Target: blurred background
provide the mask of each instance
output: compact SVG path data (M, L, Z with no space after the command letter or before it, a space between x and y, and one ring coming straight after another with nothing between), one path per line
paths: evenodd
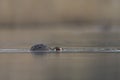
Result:
M35 44L42 43L46 44L53 47L55 46L66 47L109 47L120 48L120 26L119 28L120 22L120 15L119 17L120 11L120 0L0 0L0 48L4 48L7 49L12 48L23 49L25 48L30 49L31 46ZM3 80L119 80L120 69L120 54L114 53L109 53L111 54L105 53L80 53L74 54L76 53L62 54L64 53L58 54L49 54L41 56L27 53L23 54L20 53L16 54L10 53L12 54L0 54L0 79Z
M94 23L94 24L106 21L111 21L114 23L119 24L120 17L119 16L120 12L119 7L120 7L119 5L120 1L118 0L90 0L92 1L86 0L66 0L1 0L0 3L0 23L3 24L15 25L16 24L22 25L29 24L45 24L62 23L76 23L80 24L85 23Z
M119 29L120 31L119 24L120 17L119 16L120 12L119 5L120 1L118 0L73 0L44 0L1 0L0 3L0 47L3 48L16 47L24 48L21 46L27 47L36 43L45 43L49 45L55 44L53 45L72 46L112 46L116 47L120 45L119 42ZM63 44L66 43L68 44Z

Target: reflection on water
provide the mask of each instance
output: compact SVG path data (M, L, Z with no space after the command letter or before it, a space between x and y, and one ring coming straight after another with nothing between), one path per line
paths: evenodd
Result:
M75 53L66 54L60 53L62 54L49 54L42 56L29 54L29 53L22 54L18 53L20 54L0 54L0 79L3 80L41 80L115 80L113 79L118 80L120 79L119 76L120 72L119 69L120 65L119 61L120 59L120 55L118 54L113 53L109 54L105 53L85 53L81 53L73 54Z
M51 54L47 54L42 56L40 55L36 55L28 53L23 54L19 53L14 53L12 54L0 54L0 80L119 80L120 78L120 68L119 70L120 64L120 54L118 53L109 53L111 54L105 53L80 53L74 54L76 53L62 54L64 53L59 54L55 54L55 53ZM120 38L119 34L119 27L113 28L111 27L110 31L104 31L98 27L94 26L89 28L90 27L65 27L59 26L57 27L51 27L43 28L45 27L39 28L41 27L29 28L30 29L24 28L25 29L21 28L8 29L6 28L0 29L0 48L25 48L30 49L31 46L38 43L44 43L49 45L50 46L72 47L77 47L82 46L80 47L91 46L97 46L102 47L100 46L118 47L120 46L119 42Z

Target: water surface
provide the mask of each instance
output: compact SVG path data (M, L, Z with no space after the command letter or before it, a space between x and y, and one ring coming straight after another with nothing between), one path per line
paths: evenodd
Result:
M24 54L18 53L4 53L0 54L0 80L119 80L120 78L120 54L118 53L65 53L55 54L55 53L43 55L36 55L29 53L22 53ZM114 28L114 27L111 29L106 31L101 29L100 27L93 26L92 28L91 26L85 27L63 27L63 25L60 25L56 27L46 27L48 28L43 27L23 28L19 27L11 28L1 28L0 31L0 48L10 48L15 49L13 48L24 49L30 49L31 46L38 43L44 43L49 45L50 46L72 47L91 47L89 46L96 47L118 47L120 46L119 42L120 38L119 34L119 27Z

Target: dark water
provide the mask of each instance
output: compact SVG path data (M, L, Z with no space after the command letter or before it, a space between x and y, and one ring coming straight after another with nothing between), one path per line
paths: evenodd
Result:
M22 54L17 54L13 53L15 54L0 54L0 79L3 80L119 80L120 78L120 54L118 53L109 53L111 54L105 53L79 53L75 54L75 53L66 54L60 53L62 54L48 54L43 56L37 55L33 55L28 53Z
M25 54L17 53L8 53L6 54L0 54L0 80L119 80L120 78L120 54L118 53L74 53L62 54L64 53L58 54L47 54L42 56L38 55L34 55L30 53L23 53ZM63 25L60 25L56 27L51 27L43 28L45 27L26 28L22 28L18 27L14 28L1 28L0 31L0 48L25 48L29 49L32 45L39 43L44 43L49 45L50 46L72 47L88 47L92 46L103 47L118 47L120 46L119 42L120 38L119 34L119 27L113 28L109 30L106 31L101 29L104 29L100 27L80 27L82 28L76 27L60 27Z

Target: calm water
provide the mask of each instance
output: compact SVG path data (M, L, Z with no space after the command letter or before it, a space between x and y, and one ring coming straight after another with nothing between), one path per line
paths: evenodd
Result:
M57 54L47 54L42 56L40 55L34 55L30 53L23 53L25 54L17 53L9 53L5 54L0 54L0 80L119 80L120 78L120 54L118 53L109 53L111 54L105 53L73 53L63 54L65 53ZM30 48L33 44L40 43L45 43L49 45L50 46L61 46L65 47L94 46L109 46L118 47L120 46L119 41L120 39L119 34L118 27L114 28L113 29L109 31L105 31L99 28L94 27L89 29L88 28L65 28L61 27L57 26L59 27L49 28L41 28L37 27L33 28L26 29L28 28L13 28L9 29L5 28L0 29L0 48L26 48Z
M0 54L0 79L5 80L43 80L119 80L120 78L120 54L110 53L112 54L102 53L104 54L98 53L80 53L74 54L76 53L66 54L48 54L43 56L37 55L32 55L28 53L24 54L20 54Z

